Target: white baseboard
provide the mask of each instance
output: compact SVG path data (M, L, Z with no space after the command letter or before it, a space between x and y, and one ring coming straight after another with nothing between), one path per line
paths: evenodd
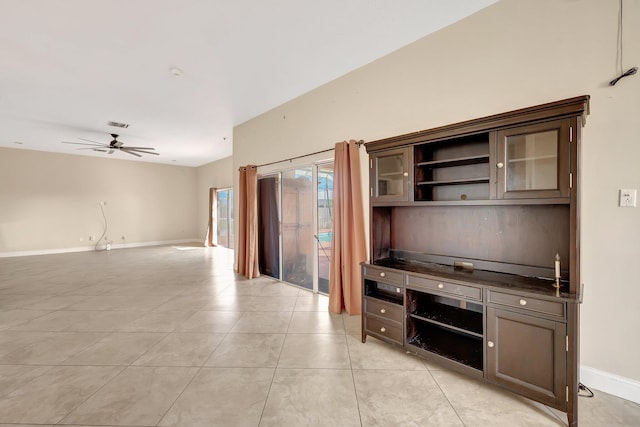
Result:
M640 403L640 381L634 380L586 366L581 365L580 370L580 381L588 387L593 388L636 403Z
M90 246L74 247L68 248L25 251L4 252L0 252L0 258L28 256L68 253L94 251L96 246L92 245ZM166 245L199 242L203 241L199 238L193 238L189 239L185 239L161 241L143 242L116 244L111 243L111 249L118 249ZM104 250L105 246L103 243L98 246L99 250Z

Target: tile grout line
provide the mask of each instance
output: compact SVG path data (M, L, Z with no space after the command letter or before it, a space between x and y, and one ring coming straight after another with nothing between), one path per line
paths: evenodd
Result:
M280 360L284 347L286 341L293 316L294 311L292 310L287 327L287 331L285 332L285 336L282 342L278 356L273 372L270 384L266 394L263 406L261 411L260 416L257 427L259 427L262 421L269 397L273 385L280 361ZM294 306L295 309L295 303Z
M351 374L352 381L354 389L354 392L356 400L356 408L357 408L360 425L362 427L363 425L362 415L359 402L358 391L356 384L355 376L349 343L348 337L350 336L347 333L346 326L344 322L344 318L342 318L344 331L345 341L349 358L349 363Z
M429 374L438 388L441 392L460 421L463 427L466 426L464 420L463 420L453 404L452 403L447 395L442 388L440 384L434 376L429 368L426 370L430 373Z

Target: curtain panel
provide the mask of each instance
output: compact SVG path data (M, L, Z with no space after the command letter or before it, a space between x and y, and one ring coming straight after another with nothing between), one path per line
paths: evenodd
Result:
M258 254L258 244L257 195L257 166L253 165L239 168L239 182L238 245L237 249L238 257L237 272L250 279L255 277L259 277Z
M354 140L335 144L333 211L332 255L330 263L329 308L332 313L341 313L344 309L351 315L361 314L361 272L360 263L366 260L364 216L360 170L359 147Z

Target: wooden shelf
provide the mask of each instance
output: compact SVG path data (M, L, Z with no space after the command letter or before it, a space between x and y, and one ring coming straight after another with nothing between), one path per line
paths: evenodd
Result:
M456 333L450 330L444 329L435 325L425 324L420 328L421 332L412 337L407 337L407 344L411 345L473 368L479 370L483 370L483 339Z
M463 157L428 161L416 163L416 167L425 167L425 166L434 168L439 167L448 167L461 166L474 164L489 163L489 154L484 155L470 156Z
M427 311L418 311L409 315L414 318L451 329L480 338L483 337L482 313L472 311L444 305L440 304L432 304Z
M429 181L417 182L416 185L419 186L433 186L454 185L473 184L490 183L490 177L481 177L479 178L470 178L447 180Z

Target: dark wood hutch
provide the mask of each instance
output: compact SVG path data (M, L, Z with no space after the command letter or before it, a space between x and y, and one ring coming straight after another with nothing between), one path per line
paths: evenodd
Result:
M367 143L366 148L370 158L370 262L362 264L363 292L362 342L368 334L467 374L478 377L567 413L569 426L578 425L579 307L581 300L578 193L581 130L589 110L589 96L582 96ZM553 287L559 275L559 288Z

